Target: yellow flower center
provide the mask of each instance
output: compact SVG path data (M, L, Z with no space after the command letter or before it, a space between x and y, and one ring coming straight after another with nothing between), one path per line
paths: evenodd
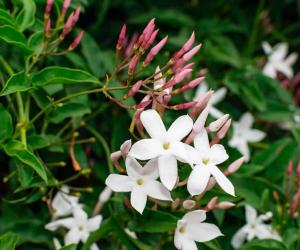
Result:
M208 158L206 158L202 160L203 164L207 165L208 164L210 159Z
M79 226L79 230L82 231L84 230L83 226Z
M186 229L186 228L187 227L183 226L179 228L179 232L181 233L185 233Z
M143 179L139 179L135 182L139 185L143 185L144 183Z
M170 148L170 144L171 143L167 142L163 144L163 148L166 150L168 150Z

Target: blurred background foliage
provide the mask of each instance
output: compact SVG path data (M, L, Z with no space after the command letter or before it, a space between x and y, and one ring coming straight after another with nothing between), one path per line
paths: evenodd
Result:
M162 65L177 48L195 31L197 41L204 45L194 60L196 69L205 70L207 82L213 90L225 85L229 90L225 100L217 106L236 120L247 110L255 115L258 128L267 132L268 136L263 142L252 145L253 157L232 179L238 194L236 198L229 197L217 189L203 198L203 203L216 194L222 199L240 202L238 207L225 212L217 210L209 219L217 221L225 236L212 242L201 245L202 249L231 249L230 239L236 230L244 224L244 209L240 208L244 203L249 203L261 211L272 211L276 212L275 225L284 236L284 244L268 241L253 242L242 249L298 249L300 240L299 219L293 220L284 217L286 208L278 205L273 198L273 191L277 191L282 199L286 199L282 186L284 174L289 160L299 160L300 130L293 118L300 111L293 99L293 93L281 87L278 81L264 76L260 69L266 60L261 47L262 40L272 43L287 42L290 46L290 51L300 51L300 1L295 0L257 1L235 0L216 0L212 1L192 0L166 0L162 1L138 0L73 0L72 7L81 7L82 13L78 27L86 31L80 46L73 52L61 57L50 57L38 63L40 69L48 65L57 65L86 70L101 80L105 80L106 74L112 72L116 64L114 53L116 41L122 24L127 22L128 32L141 31L150 18L155 17L160 31L159 38L169 35L169 41L163 52L157 56L153 65L144 71L145 75L153 72L156 65ZM38 151L39 155L50 162L70 161L68 145L60 143L59 132L62 126L69 124L71 132L63 134L65 142L69 140L72 131L78 131L81 138L95 137L97 142L90 144L76 144L75 149L76 158L84 168L92 167L92 174L88 176L81 176L70 184L76 187L93 187L93 193L83 192L82 199L86 206L87 211L91 211L103 186L111 165L107 159L108 154L118 149L123 141L129 138L128 128L131 114L112 104L101 93L90 96L82 96L68 102L64 110L54 110L46 114L46 124L41 120L37 122L36 130L27 136L30 146ZM174 249L172 241L173 234L172 229L176 224L177 214L147 210L143 217L125 208L123 202L124 194L117 194L103 211L104 218L108 218L97 232L92 235L90 242L98 240L101 249ZM16 179L10 177L7 183L0 182L0 193L2 198L0 214L0 235L9 231L16 233L19 238L17 249L53 249L51 234L44 229L44 225L50 220L46 204L38 201L50 190L36 181L35 185L26 185L27 176L21 176L29 172L18 175L24 189L14 194L10 191L20 186ZM57 98L84 89L84 84L63 86L58 84L48 86L33 93L34 102L31 108L35 111L47 104L48 100L40 98L43 93ZM0 53L17 72L23 68L22 54L19 49L0 41ZM1 152L0 159L0 177L4 179L18 167ZM73 174L70 167L49 167L53 175L62 181ZM22 2L17 0L10 1L0 0L0 7L16 13L22 8ZM45 1L36 0L36 16L43 19ZM43 23L37 19L29 29L32 33L42 30ZM124 233L123 228L128 228L138 233L139 240L134 240ZM280 129L277 124L284 121L292 123L290 131ZM176 103L193 98L194 90L177 99ZM227 148L233 160L239 157L239 153L235 150ZM165 122L170 123L178 114L169 112ZM77 249L87 249L89 243ZM68 45L75 35L65 41ZM63 2L58 0L54 2L58 6ZM1 244L6 239L0 237L0 250ZM294 69L300 69L298 61ZM1 97L0 102L6 104ZM7 77L1 74L2 79ZM183 176L187 173L179 173Z

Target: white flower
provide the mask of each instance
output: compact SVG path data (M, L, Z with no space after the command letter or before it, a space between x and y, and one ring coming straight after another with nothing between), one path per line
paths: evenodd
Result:
M252 143L261 141L265 136L265 132L255 129L250 128L253 126L254 118L251 113L246 112L240 119L239 122L234 122L233 125L233 135L229 142L230 146L237 149L244 157L246 162L247 161L248 161L250 157L250 153L248 145L249 142Z
M210 147L208 135L205 129L202 129L200 133L195 137L194 142L195 150L189 151L192 160L195 165L188 179L187 186L188 191L192 195L197 195L205 191L211 175L215 178L220 187L226 192L232 195L235 194L233 185L217 166L217 165L222 163L228 159L228 156L223 146L219 144L216 144Z
M80 208L81 207L77 207L73 209L73 217L65 218L66 219L61 219L48 223L45 227L47 230L54 231L60 227L64 227L70 230L67 233L64 238L65 245L74 244L78 244L80 241L84 243L88 238L91 232L96 231L100 226L102 220L102 216L98 215L92 218L88 219L87 213ZM96 244L93 244L90 249L95 250L99 249Z
M209 241L215 238L224 235L220 231L218 227L212 224L208 223L202 223L206 218L206 212L203 210L196 210L185 214L183 218L177 222L177 227L175 233L174 242L176 249L187 250L196 250L198 249L195 241L200 242L204 242Z
M225 114L216 108L215 107L216 104L222 101L225 97L227 91L225 87L223 87L214 92L210 99L208 103L209 110L209 114L213 117L218 119L224 115ZM202 82L198 87L196 91L194 99L199 99L209 90L208 86L206 82Z
M172 200L169 190L164 187L160 182L156 181L159 175L157 165L157 159L149 160L143 168L133 157L128 156L126 159L126 168L128 176L124 175L114 174L110 174L106 180L106 185L114 191L117 192L131 192L131 199L130 199L132 207L142 214L147 202L147 196L157 199L162 200Z
M293 53L286 57L288 53L288 44L286 43L280 43L276 45L272 48L268 42L263 42L262 45L264 51L268 56L268 60L263 69L263 73L268 76L272 78L276 78L277 74L277 72L279 72L285 75L286 77L291 78L293 77L293 71L292 66L296 61L298 56L297 53Z
M159 66L158 65L155 72L154 81L154 87L153 85L154 90L158 90L159 89L164 85L165 85L166 81L166 78L163 78L163 75ZM160 93L165 94L169 94L172 88L168 88L166 89L165 89ZM158 73L159 72L161 73Z
M72 212L73 208L77 207L81 207L81 205L77 202L79 202L79 198L75 196L69 195L69 193L70 191L68 186L62 186L61 190L57 192L57 193L52 201L52 203L51 205L54 211L53 216L55 218L70 215Z
M259 216L257 216L257 211L252 207L248 205L245 206L246 212L246 225L245 225L240 229L239 229L233 237L231 243L234 248L238 248L242 246L245 240L249 241L255 238L262 239L272 239L276 240L281 241L281 237L279 236L277 232L272 229L271 225L265 224L264 222L268 220L272 217L272 213L270 212L267 213Z
M190 162L187 156L186 147L190 147L190 146L180 141L189 134L193 126L193 121L187 114L176 119L167 131L158 113L154 110L148 110L141 113L140 119L144 127L150 136L150 139L143 139L135 143L130 150L129 155L137 159L144 160L152 159L158 157L158 161L159 175L162 182L169 190L172 190L176 183L178 175L177 170L177 160L184 162Z

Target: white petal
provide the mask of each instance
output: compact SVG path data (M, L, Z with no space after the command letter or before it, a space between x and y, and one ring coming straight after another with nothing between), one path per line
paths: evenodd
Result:
M262 47L265 53L266 54L267 54L271 53L272 49L271 45L267 42L265 40L262 44Z
M186 221L187 225L189 223L199 223L199 224L205 220L206 218L206 212L203 210L196 210L189 212L184 215L182 219L182 220Z
M256 209L249 205L247 205L245 206L246 218L247 224L251 224L255 222L257 217L257 213Z
M92 232L96 230L100 227L102 220L102 215L97 215L97 216L90 218L87 223L87 230L90 232Z
M81 208L78 207L73 210L73 215L75 220L77 224L86 224L88 217L87 213Z
M54 231L58 229L60 227L64 227L70 229L76 225L74 218L64 218L66 219L62 219L51 222L45 225L45 227L47 230Z
M183 238L182 241L182 250L196 250L198 249L196 243L194 241L187 238Z
M227 154L225 149L222 145L218 144L216 144L212 146L210 150L210 161L213 165L217 165L224 162L225 161L229 158L228 154Z
M273 65L273 64L267 62L263 69L263 73L267 76L274 79L276 78L276 70L274 66Z
M214 225L209 223L190 223L187 225L186 232L186 233L191 240L194 240L198 242L206 242L216 238L223 235L217 226Z
M163 149L161 143L154 139L143 139L133 144L129 153L129 157L130 156L137 159L144 160L152 159L160 155Z
M129 155L126 159L126 171L128 175L129 176L135 178L141 176L142 172L142 167L138 161L132 157L130 156Z
M237 148L240 153L244 156L245 162L247 162L249 160L250 156L250 152L249 147L246 141L240 141L238 145L234 147Z
M178 160L182 162L191 164L191 162L189 158L188 157L188 152L187 148L191 146L182 142L172 142L171 145L171 149L170 149L172 153Z
M253 115L251 113L247 112L245 113L244 113L240 119L240 121L239 122L241 127L245 128L249 128L253 125L254 119Z
M146 184L145 188L147 195L153 198L161 200L172 200L171 195L168 189L163 185L160 182L156 181L150 181Z
M231 245L236 249L241 247L243 244L246 238L246 233L244 229L245 228L242 228L238 230L234 235L231 241Z
M273 238L272 229L270 225L259 224L261 225L256 225L255 229L256 231L256 237L260 239L271 239Z
M213 117L219 119L217 118L221 118L224 114L224 113L212 106L211 106L209 110L209 114Z
M55 196L52 202L52 206L55 211L53 215L57 217L66 216L72 213L73 204L77 204L79 199L79 198L74 196L68 195L60 191L55 195Z
M140 118L143 125L146 131L147 131L151 138L153 138L160 139L164 137L166 133L166 130L162 120L160 116L157 111L150 109L152 110L143 111L141 114Z
M98 248L97 243L96 245L95 243L91 245L90 250L99 250L99 246Z
M155 71L156 75L155 73L154 80L154 90L156 90L160 88L165 84L166 80L166 79L161 76L163 76L160 68L158 65ZM159 72L161 73L158 73Z
M208 86L206 82L203 81L198 87L196 91L194 99L197 100L201 98L208 90Z
M115 192L129 192L131 191L133 186L133 182L128 176L116 174L110 174L107 178L105 182L106 185Z
M140 187L134 187L131 193L131 197L130 200L132 207L136 209L140 214L142 214L144 209L146 205L147 200L147 196L144 189Z
M210 148L209 142L208 135L205 129L202 129L200 133L194 138L194 144L195 148L203 151L208 151Z
M201 151L196 149L193 147L187 144L185 144L185 147L187 154L188 159L190 164L201 164L202 162L202 158ZM180 161L182 161L181 159Z
M290 67L292 66L290 66L284 62L280 62L276 64L276 70L280 72L290 79L291 78L293 77L294 73L293 74L293 69Z
M156 158L151 160L150 160L146 163L142 169L142 174L145 179L150 179L154 180L158 178L159 177L158 164L158 159Z
M214 166L209 166L210 171L213 176L215 177L216 181L218 184L224 191L233 196L235 195L234 187L232 183L229 180L222 172L218 167Z
M196 165L192 171L188 179L187 183L187 187L188 191L192 196L200 194L206 189L209 180L210 174L210 173L207 167L208 166L200 165Z
M291 53L285 60L285 64L286 64L291 67L296 61L298 57L298 54L296 53Z
M262 140L266 135L264 132L256 129L250 129L252 130L247 130L244 135L245 139L250 142L258 142Z
M177 249L182 249L182 239L181 235L178 230L178 227L175 232L174 239L174 244Z
M211 105L214 105L218 103L224 99L226 95L227 91L228 90L224 87L221 88L214 92L210 100Z
M160 156L158 159L158 165L160 178L163 184L167 189L172 190L176 183L178 175L177 170L177 161L175 157L171 155L167 155L163 156Z
M288 44L286 43L280 43L275 46L274 45L273 51L270 56L269 59L271 61L282 61L284 59L288 52Z
M186 115L178 117L175 121L174 121L170 127L167 132L167 138L172 141L180 141L189 134L192 129L193 125L193 121L190 116Z
M73 228L65 235L64 239L65 245L74 244L80 243L79 242L81 238L82 234L82 232L76 227Z

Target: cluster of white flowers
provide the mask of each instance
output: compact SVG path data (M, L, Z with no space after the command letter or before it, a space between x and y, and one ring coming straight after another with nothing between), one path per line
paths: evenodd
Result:
M209 108L208 106L200 115L195 124L189 115L185 115L181 116L175 120L167 131L160 116L156 110L151 109L142 112L140 116L141 123L151 138L142 139L133 144L125 158L126 171L127 175L113 174L109 175L105 182L107 186L116 192L131 192L130 200L132 207L142 214L147 202L147 196L159 200L172 201L171 192L179 181L178 172L178 161L182 163L187 164L191 167L191 173L187 180L187 190L192 196L202 194L206 191L210 182L216 183L226 192L231 195L235 195L234 187L230 181L217 166L227 160L228 156L223 146L219 144L210 144L207 131L218 131L228 119L228 115L225 115L205 128L204 124L206 120ZM182 219L178 221L174 242L177 248L187 250L197 249L195 241L204 242L222 235L220 231L216 226L202 222L206 219L205 211L201 210L196 210L186 214ZM183 141L184 138L189 138L193 136L194 147ZM149 161L143 166L136 160ZM159 178L161 182L157 180Z
M102 215L97 215L89 219L87 213L82 209L83 205L79 203L79 198L70 194L70 190L68 186L63 186L60 191L58 191L53 200L51 206L53 210L53 220L44 227L48 230L54 231L61 227L67 228L70 231L65 235L64 240L65 245L74 244L78 244L80 241L84 243L88 238L90 234L95 231L100 227L102 220ZM105 188L99 197L99 201L103 202L107 202L111 195L111 191L109 188ZM90 248L92 250L100 250L96 244L92 244ZM65 217L71 215L73 215L70 217L59 219L57 218L61 217ZM57 239L55 244L59 246ZM102 200L104 196L105 200Z

